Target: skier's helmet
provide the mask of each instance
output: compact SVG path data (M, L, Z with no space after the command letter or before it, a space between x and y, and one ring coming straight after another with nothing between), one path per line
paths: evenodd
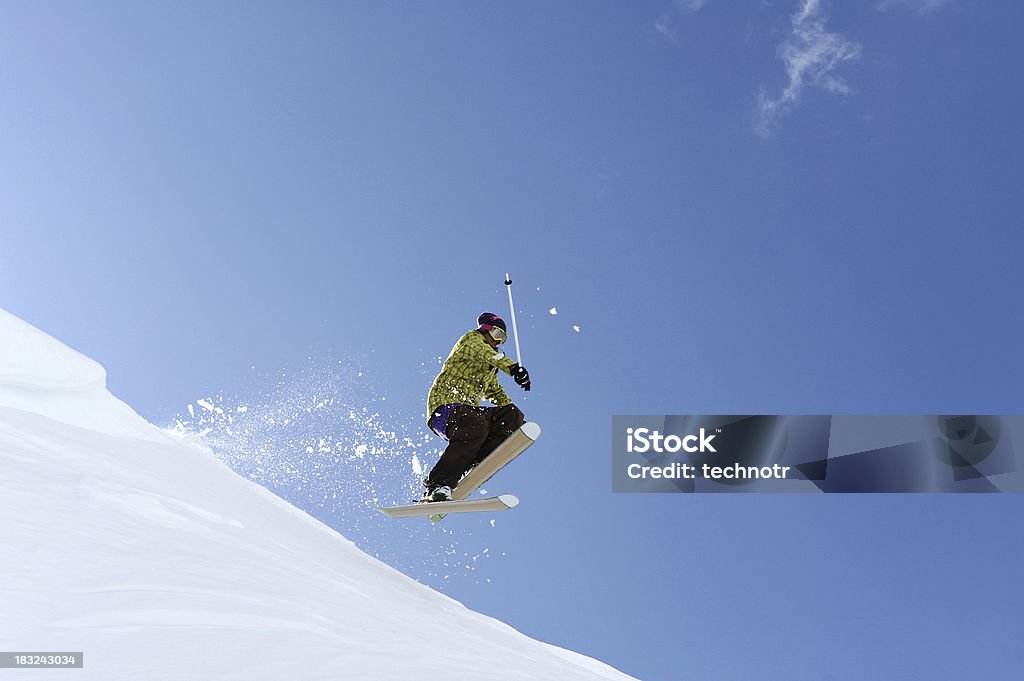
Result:
M490 335L493 339L499 343L504 343L507 339L507 331L505 322L495 314L488 312L481 313L477 320L480 330Z

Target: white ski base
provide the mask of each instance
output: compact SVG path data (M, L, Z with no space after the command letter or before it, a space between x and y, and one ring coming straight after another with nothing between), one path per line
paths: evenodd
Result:
M460 481L453 491L453 499L458 500L466 499L485 483L506 465L522 453L539 438L541 430L539 424L532 422L526 422L501 444L479 464L470 470Z
M405 506L379 508L380 511L393 518L427 516L434 522L438 522L449 513L508 510L518 504L518 499L511 495L502 495L488 499L464 501L506 465L528 448L539 438L541 431L540 426L533 422L526 422L501 444L482 462L469 471L460 481L452 493L453 500L448 502L417 503ZM511 503L502 503L502 499L511 500Z
M495 497L468 501L460 500L441 502L422 502L404 506L378 508L381 512L393 518L420 517L472 512L491 511L503 511L515 507L519 502L516 496L509 494L503 494Z

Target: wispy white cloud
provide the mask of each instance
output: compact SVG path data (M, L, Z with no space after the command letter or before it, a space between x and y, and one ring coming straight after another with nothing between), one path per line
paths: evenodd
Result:
M670 15L666 13L658 17L655 21L653 26L655 31L660 35L674 43L678 43L678 34L676 28L675 19Z
M682 17L695 14L706 4L706 0L673 0L673 9L662 13L654 22L654 30L659 34L674 43L678 43L678 27Z
M685 12L694 13L701 9L705 4L707 0L675 0L675 4L680 10Z
M895 9L912 12L921 15L927 14L945 5L949 4L953 0L880 0L877 8L881 11L887 11Z
M778 47L777 52L786 67L788 82L778 97L769 97L762 87L759 97L757 122L754 129L761 137L767 137L777 128L780 118L800 101L801 95L806 88L819 88L836 94L848 94L852 91L836 71L845 62L857 59L861 53L861 45L837 33L831 33L825 30L825 19L820 0L802 0L801 5L791 19L791 29L786 38Z

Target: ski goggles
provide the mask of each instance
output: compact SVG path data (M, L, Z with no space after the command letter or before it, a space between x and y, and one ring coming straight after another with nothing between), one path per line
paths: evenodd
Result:
M501 344L507 341L508 337L507 332L499 327L487 324L483 324L479 327L488 333L497 343Z

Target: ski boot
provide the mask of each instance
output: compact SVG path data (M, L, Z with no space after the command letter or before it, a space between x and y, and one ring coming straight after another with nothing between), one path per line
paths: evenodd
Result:
M429 484L420 501L421 503L425 503L449 501L452 499L452 488L448 486L429 486Z

